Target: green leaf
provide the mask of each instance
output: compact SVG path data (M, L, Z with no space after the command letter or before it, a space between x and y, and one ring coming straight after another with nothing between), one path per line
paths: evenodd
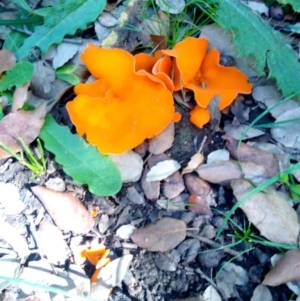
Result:
M237 48L243 56L255 56L256 64L256 68L259 74L263 76L266 66L269 70L269 77L276 79L278 87L282 92L285 97L300 92L299 77L300 79L300 65L297 60L296 54L286 42L282 34L272 29L267 22L263 21L260 16L254 13L244 4L237 0L210 0L207 2L220 4L218 6L216 18L219 24L225 29L232 31Z
M87 184L90 192L96 195L103 196L113 195L119 191L122 185L120 172L108 156L100 154L95 147L92 146L85 142L83 138L76 134L72 134L68 128L68 127L58 125L54 119L50 115L46 115L45 122L39 136L44 142L45 148L54 154L57 162L61 164L66 174L72 177L77 184Z
M292 6L295 11L300 12L300 1L298 0L278 0L279 3L286 4L290 4Z
M294 185L290 185L289 187L291 191L292 192L293 192L299 196L300 196L300 185L298 184L292 184Z
M0 120L2 120L4 116L3 109L0 105Z
M29 6L25 0L11 0L14 4L21 8L30 13L33 13L32 9Z
M6 49L11 51L12 52L16 52L20 47L24 41L27 36L24 34L17 32L15 32L13 31L7 34L3 45L3 49Z
M280 173L280 179L283 183L288 184L289 184L289 175L285 173Z
M7 90L13 87L13 86L20 87L22 86L31 79L32 75L33 75L34 69L33 65L29 62L20 62L22 63L17 63L11 70L5 73L0 80L0 92Z
M44 16L44 25L36 27L35 31L31 36L27 38L21 48L17 51L16 55L20 58L24 58L34 46L39 47L44 54L52 44L60 43L66 34L74 34L79 29L85 29L88 22L93 22L103 10L106 4L106 0L67 0L59 2L53 6L52 14Z
M75 64L69 64L71 65L67 65L57 68L55 72L56 78L59 79L63 80L71 84L72 85L77 85L80 83L80 79L75 75L71 73L77 69L78 66Z
M75 86L79 84L80 82L79 78L76 75L72 74L56 73L54 74L56 74L56 78L67 82L70 83L70 84Z

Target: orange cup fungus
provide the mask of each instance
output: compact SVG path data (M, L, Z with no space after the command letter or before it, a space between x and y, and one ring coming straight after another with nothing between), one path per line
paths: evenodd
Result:
M239 93L247 94L251 93L252 86L245 75L235 67L226 67L219 64L220 54L216 49L208 49L208 39L189 37L174 46L172 50L159 50L153 55L141 53L134 56L121 49L105 49L89 44L81 56L83 61L96 80L91 83L80 84L74 88L77 97L66 105L69 115L79 134L84 135L89 143L98 147L99 152L106 154L118 154L134 148L145 140L158 134L165 129L172 120L180 121L180 113L175 113L172 92L181 90L183 88L193 91L195 100L197 104L190 114L190 119L193 124L200 128L210 120L210 114L207 108L211 100L218 95L220 99L219 109L222 110L231 104Z
M174 113L174 103L172 94L167 88L163 81L153 76L148 76L145 71L140 73L135 71L135 58L129 53L121 49L105 49L89 44L83 53L81 57L83 61L91 73L97 80L91 83L79 84L74 90L77 96L73 101L67 103L67 109L71 119L77 131L81 136L85 135L88 142L93 145L97 146L100 153L109 154L117 154L122 153L131 149L142 143L146 138L151 138L164 130L173 119Z

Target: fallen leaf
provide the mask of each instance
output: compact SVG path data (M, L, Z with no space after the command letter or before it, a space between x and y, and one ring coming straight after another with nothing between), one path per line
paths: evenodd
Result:
M23 107L23 106L27 99L28 92L28 88L30 83L26 83L24 86L20 87L16 87L14 92L13 97L12 104L11 113L15 113L16 112Z
M109 296L112 288L116 286L122 282L126 275L128 271L130 265L134 255L128 254L116 259L112 261L102 268L98 276L96 283L92 283L91 288L91 292L89 297L98 300L106 300Z
M234 122L231 123L233 124L229 124L224 127L224 132L225 130L226 135L230 136L235 139L238 140L245 140L261 136L265 134L266 133L258 129L251 127L249 130L249 127L247 125L243 124L237 124Z
M253 88L252 95L255 100L261 103L262 103L269 109L271 108L280 102L283 98L276 86L272 85L265 85L263 86L258 86ZM275 118L277 118L285 112L289 110L293 110L299 107L300 106L299 102L296 101L292 99L290 99L270 110L270 114Z
M141 205L145 203L145 201L143 195L139 193L135 187L128 187L127 190L126 196L129 200L132 203L137 205Z
M14 185L12 183L8 183L0 182L0 192L1 198L0 203L1 205L4 209L5 214L10 215L16 214L20 214L25 208L24 204L20 199L19 193L19 189Z
M200 196L196 195L191 195L188 200L188 210L192 212L194 212L211 217L213 214L206 200Z
M190 194L194 194L196 195L203 196L207 195L211 192L211 188L209 184L197 176L192 174L189 174L184 177L185 183L187 189Z
M268 272L263 281L262 284L270 286L277 286L281 284L289 282L289 281L300 280L300 264L299 266L300 258L300 251L298 250L290 250L285 253L285 254L275 265L273 269L269 272Z
M145 167L141 180L141 185L144 193L148 200L152 201L156 201L159 197L160 193L160 183L159 181L147 182L146 179L147 175L149 171L148 167Z
M207 109L208 109L210 116L211 119L210 120L211 129L214 133L215 132L220 130L219 126L221 118L221 112L219 108L220 106L220 97L218 96L214 97L213 98L208 105Z
M57 50L53 59L53 60L52 64L54 69L56 69L62 66L75 56L74 55L78 52L79 48L79 46L78 45L64 42L62 42L57 46Z
M213 162L217 160L226 161L228 161L230 156L229 152L227 150L223 149L219 149L212 152L207 156L207 164L211 164Z
M200 153L195 153L197 154L193 155L188 163L188 165L183 169L182 174L182 175L193 172L198 166L204 162L204 156Z
M22 148L18 141L19 138L23 139L24 143L28 145L33 141L34 141L39 134L40 130L43 125L44 121L44 117L46 113L46 105L42 105L33 111L24 111L20 110L15 113L11 113L5 116L0 122L0 142L11 148L15 152L19 152ZM0 159L11 157L12 156L0 147Z
M226 147L229 151L232 157L237 160L241 162L251 162L264 167L266 172L266 176L273 177L279 173L279 167L278 162L274 154L264 151L255 147L250 146L244 143L239 143L239 141L229 136L225 136L221 137L226 141Z
M24 263L30 253L28 247L28 245L24 237L20 235L19 231L8 223L9 222L6 222L2 219L0 219L0 238L6 241L18 255L21 260L22 263Z
M184 183L182 177L178 171L177 171L167 178L166 177L165 182L163 185L163 194L166 198L171 199L172 199L178 196L185 188Z
M255 288L253 292L253 296L251 297L250 301L262 301L260 300L267 301L273 301L273 298L271 293L269 289L264 285L260 284Z
M7 71L11 69L15 66L16 62L16 59L13 53L8 50L4 49L0 50L0 75L5 71Z
M246 200L240 207L245 213L247 216L249 221L259 230L261 235L273 242L296 245L298 241L298 235L300 230L300 226L296 212L292 209L285 199L281 198L276 191L270 189L265 192L259 192ZM245 195L254 189L254 186L247 181L242 179L237 180L233 180L231 184L234 194L238 201L242 199Z
M264 166L259 166L253 163L249 162L239 162L232 160L229 161L215 161L210 164L204 164L198 167L196 170L200 178L211 183L225 185L229 185L232 180L241 178L245 178L257 184L258 184L268 179Z
M171 218L165 217L155 223L149 225L144 228L136 229L131 238L131 240L140 247L148 250L154 252L160 251L161 252L166 252L172 250L184 240L186 236L186 225L183 221Z
M298 121L294 121L291 123L282 124L277 127L272 128L271 130L271 134L273 138L274 139L278 142L286 147L295 148L300 149L300 145L299 132L300 122ZM281 115L277 118L275 122L282 122L295 119L300 119L300 106L299 108L293 109L286 111Z
M53 69L46 61L41 60L35 63L34 64L34 73L31 79L31 83L30 86L33 93L36 96L44 99L48 99L48 94L51 90L51 85L52 83L55 79L55 73Z
M55 265L63 265L68 257L68 247L63 235L61 231L54 225L47 221L48 220L43 219L39 225L39 229L37 231L38 240L37 241L38 245L42 252L47 258L49 262Z
M165 179L175 172L180 169L181 166L180 165L177 161L170 159L171 160L166 160L159 163L152 167L147 174L146 179L147 182L159 181Z
M205 290L203 294L204 301L222 301L222 299L217 290L211 285L209 285Z
M259 13L259 14L263 14L268 17L269 15L269 9L267 5L265 3L257 1L248 1L248 3L246 5L252 10ZM260 300L264 300L266 299L262 299Z
M118 168L121 174L123 184L124 183L135 182L139 180L142 174L143 168L143 161L141 157L136 153L133 151L129 151L119 155L109 155L109 156L116 165Z
M167 150L172 147L174 141L175 129L174 122L171 122L161 133L154 137L150 139L149 140L149 152L150 152L156 155L163 153Z
M233 34L229 31L225 30L216 24L211 24L205 26L201 28L201 37L207 38L210 42L208 49L215 48L223 55L227 55L233 57L236 63L236 67L249 77L249 78L253 76L257 76L257 72L255 70L254 66L255 66L253 58L248 58L246 59L240 55L236 48L234 43Z
M185 1L183 0L155 0L156 5L163 11L173 14L177 14L181 13L184 9L185 5Z
M49 214L59 229L66 231L72 231L76 233L87 233L92 229L94 225L94 221L92 217L88 211L79 200L70 193L68 193L53 191L42 186L32 186L31 190L38 198L42 203Z

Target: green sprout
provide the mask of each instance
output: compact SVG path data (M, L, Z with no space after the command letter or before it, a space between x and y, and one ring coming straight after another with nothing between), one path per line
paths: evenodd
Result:
M293 200L298 201L300 200L300 184L296 184L294 179L292 175L283 172L283 173L280 174L280 181L289 187L290 194Z
M12 156L21 164L25 166L33 172L35 177L36 177L47 171L46 164L46 160L44 154L44 152L40 139L37 139L37 145L40 156L40 158L37 157L30 149L26 144L23 139L20 138L18 139L23 149L19 154L13 151L10 147L3 143L0 143L0 147L1 147ZM24 155L25 152L25 157Z

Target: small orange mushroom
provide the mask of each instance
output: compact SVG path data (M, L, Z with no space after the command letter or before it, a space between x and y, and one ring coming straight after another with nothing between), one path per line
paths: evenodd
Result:
M93 76L97 78L96 82L77 85L74 90L77 95L75 99L67 104L67 109L70 116L71 120L76 127L77 132L81 135L86 135L86 138L89 143L96 146L101 153L106 154L119 154L132 149L148 138L152 138L166 128L169 123L173 120L174 112L174 103L172 94L161 80L145 72L135 71L135 57L123 50L119 49L105 49L89 44L83 53L81 57L83 61Z
M210 118L210 114L208 110L208 109L200 107L201 106L196 105L193 110L190 111L190 119L191 123L192 123L199 128L202 128L205 124L209 122Z

